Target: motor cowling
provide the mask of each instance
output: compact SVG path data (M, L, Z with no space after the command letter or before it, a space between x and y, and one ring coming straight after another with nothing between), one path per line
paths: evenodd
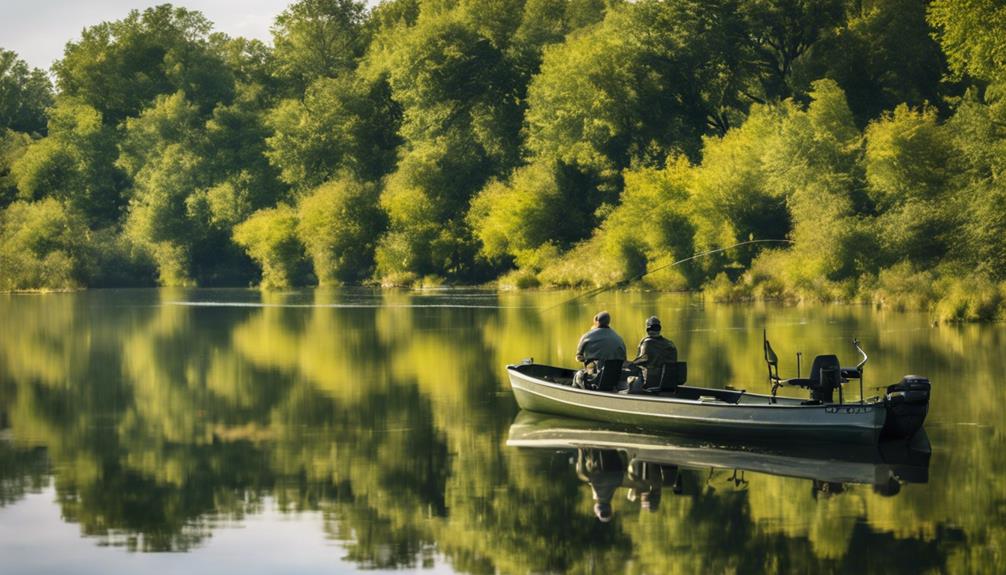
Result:
M885 398L889 405L929 403L931 388L931 383L929 379L924 377L913 375L906 375L896 384L891 385L887 387Z
M922 425L928 412L931 390L931 381L927 378L914 375L906 375L898 383L888 386L884 398L884 402L887 407L887 416L883 430L883 436L894 438L908 438L915 434Z

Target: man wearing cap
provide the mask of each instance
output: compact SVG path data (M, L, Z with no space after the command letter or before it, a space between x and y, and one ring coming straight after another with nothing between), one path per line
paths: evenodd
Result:
M594 318L593 327L581 337L577 349L576 360L585 364L585 369L577 373L574 383L579 387L585 387L585 381L596 375L604 362L612 360L620 360L624 362L626 358L626 347L622 338L610 327L611 317L607 311L600 311Z
M661 379L664 367L677 362L677 351L674 343L661 335L661 322L656 316L652 316L645 321L646 336L639 343L637 357L630 362L641 368L643 373L643 390L652 391L659 391L661 386Z

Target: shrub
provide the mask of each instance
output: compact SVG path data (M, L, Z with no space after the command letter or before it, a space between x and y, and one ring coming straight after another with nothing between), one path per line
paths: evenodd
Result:
M91 235L83 217L56 199L48 198L37 202L15 202L0 214L0 290L6 291L32 289L66 289L86 286L87 273L90 268L89 261Z
M377 204L378 192L375 185L348 178L342 178L322 185L301 200L298 207L299 221L297 232L311 259L320 285L333 285L362 279L372 275L376 242L385 225L384 216Z
M302 247L297 236L297 228L298 220L296 211L289 206L281 205L274 208L259 210L234 229L234 241L246 250L249 256L262 267L262 280L260 286L264 289L275 289L289 287L303 280L304 257Z

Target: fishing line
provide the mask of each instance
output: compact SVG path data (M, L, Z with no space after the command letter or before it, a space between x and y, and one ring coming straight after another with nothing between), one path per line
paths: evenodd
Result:
M794 243L794 240L778 239L757 239L742 242L729 246L698 253L683 259L648 270L642 273L607 286L603 286L575 296L567 300L558 303L543 310L548 311L557 307L565 305L582 298L589 298L600 294L610 289L616 288L633 282L652 273L673 267L689 261L745 245L761 243Z

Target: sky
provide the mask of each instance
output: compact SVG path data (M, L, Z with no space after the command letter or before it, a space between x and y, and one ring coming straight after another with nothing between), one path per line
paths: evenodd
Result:
M133 9L142 9L169 1L165 0L0 0L0 48L14 51L32 67L48 69L54 61L61 57L66 43L79 38L83 29L101 22L122 19ZM267 41L271 39L269 29L277 15L295 0L174 0L172 4L200 11L215 24L215 30L234 36L242 36Z

